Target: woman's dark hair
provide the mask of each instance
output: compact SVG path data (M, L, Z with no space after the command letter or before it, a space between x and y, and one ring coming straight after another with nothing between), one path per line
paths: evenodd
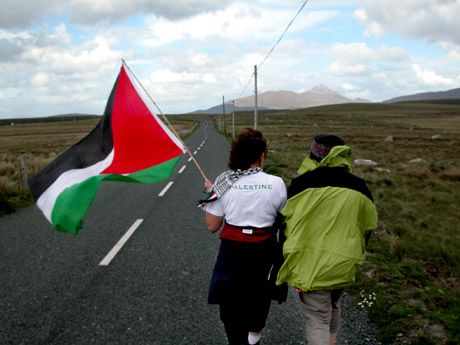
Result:
M229 167L232 171L238 169L245 170L249 168L251 164L256 163L261 154L267 152L267 144L265 139L260 131L251 128L247 128L241 132L232 143L229 161Z

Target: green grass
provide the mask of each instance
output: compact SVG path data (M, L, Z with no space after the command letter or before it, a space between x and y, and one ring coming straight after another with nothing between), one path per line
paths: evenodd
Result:
M366 179L374 197L379 213L379 224L368 246L368 261L360 267L356 284L351 291L359 304L361 293L365 295L376 293L376 299L371 306L365 306L372 321L378 326L378 339L387 344L460 344L460 228L458 224L460 209L460 104L401 103L397 104L348 104L287 111L273 111L259 114L258 127L268 139L269 151L266 170L278 174L289 184L304 156L308 154L313 134L328 132L341 135L352 148L353 159L371 159L379 164L375 167L354 166L354 173ZM237 131L253 125L252 113L236 113ZM407 162L420 157L421 163L411 164ZM441 134L440 140L431 139L434 134ZM394 141L386 141L387 136L394 136Z

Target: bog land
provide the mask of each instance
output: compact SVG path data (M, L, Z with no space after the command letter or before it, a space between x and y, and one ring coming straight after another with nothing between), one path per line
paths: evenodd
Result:
M384 344L460 344L460 231L458 219L460 212L460 104L455 102L372 104L348 104L293 110L259 112L258 127L268 139L269 150L266 171L282 176L288 186L302 160L308 152L314 133L334 133L343 137L351 148L353 160L361 160L368 165L353 164L353 172L367 180L379 212L379 224L368 246L368 260L360 269L356 285L352 291L356 304L366 309L371 319L378 326L378 337ZM0 213L5 214L31 204L32 200L22 180L21 170L31 176L59 154L85 136L97 124L97 118L75 120L25 123L3 123L0 127ZM236 133L243 128L254 126L252 113L236 113L235 117ZM217 127L231 136L231 115L214 117ZM193 129L195 115L174 123L182 134Z

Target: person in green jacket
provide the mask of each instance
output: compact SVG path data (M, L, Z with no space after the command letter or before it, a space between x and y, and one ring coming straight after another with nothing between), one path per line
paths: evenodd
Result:
M365 260L365 247L371 232L377 225L377 211L371 194L364 180L351 173L351 150L340 137L330 134L317 134L312 142L310 156L303 161L298 171L299 176L293 179L289 188L287 203L282 212L285 218L285 230L286 240L283 247L284 262L278 274L277 284L287 283L295 287L299 293L302 313L306 323L306 336L309 345L333 345L340 326L340 298L344 289L355 281L356 266Z

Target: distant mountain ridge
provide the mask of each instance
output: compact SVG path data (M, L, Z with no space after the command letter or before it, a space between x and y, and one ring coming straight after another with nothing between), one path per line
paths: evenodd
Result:
M327 105L350 103L372 103L364 99L350 99L323 85L318 85L309 90L301 93L284 90L263 92L258 95L258 110L296 109ZM417 101L456 101L460 102L460 87L446 91L432 92L426 92L397 97L382 101L382 103L391 103ZM254 108L254 96L250 96L235 100L235 111L252 111ZM222 104L218 104L205 110L198 110L191 113L216 114L223 114ZM225 102L225 113L229 113L233 111L233 107L231 102Z
M409 95L399 97L391 98L383 102L386 103L406 102L409 101L424 101L447 100L452 100L456 99L460 100L460 88L457 88L445 91L433 92L426 92Z
M318 85L311 89L302 93L298 93L291 91L282 90L276 91L268 91L258 94L258 109L263 110L293 109L313 107L316 106L336 104L356 102L368 102L370 101L359 99L350 99L323 85ZM235 111L245 111L254 109L254 96L249 96L235 100ZM222 104L207 109L194 111L193 113L216 114L221 114L223 111ZM233 106L231 102L225 102L225 111L228 113L233 111Z

